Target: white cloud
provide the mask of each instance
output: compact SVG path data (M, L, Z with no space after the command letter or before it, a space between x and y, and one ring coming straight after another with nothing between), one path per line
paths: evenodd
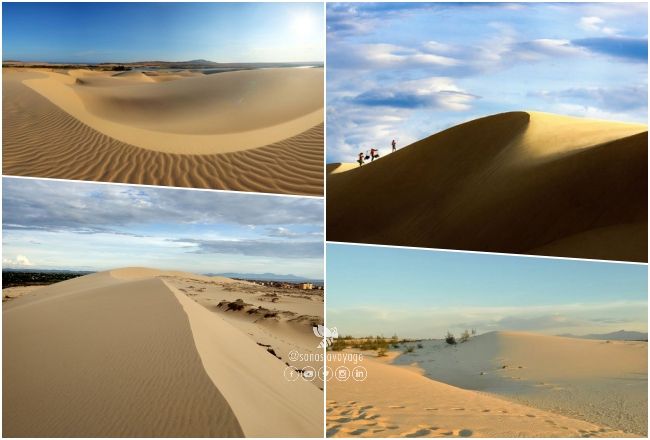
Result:
M33 265L27 257L23 255L17 255L14 259L8 258L3 258L3 266L12 267L28 267L33 266Z
M606 35L615 35L619 32L617 29L605 26L605 20L599 17L595 16L585 16L580 19L578 24L580 28L587 31L592 32L602 33Z

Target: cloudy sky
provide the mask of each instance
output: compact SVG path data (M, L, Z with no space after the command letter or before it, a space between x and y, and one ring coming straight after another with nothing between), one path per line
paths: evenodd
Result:
M511 110L533 110L587 117L643 123L647 120L647 3L529 3L473 4L433 3L328 3L327 8L327 122L328 162L354 161L358 152L376 146L385 155L393 138L402 146L459 123L487 115Z
M3 268L20 268L100 270L129 266L139 266L187 271L198 273L221 272L293 274L310 278L322 279L323 257L323 203L320 199L190 190L183 190L74 182L3 178Z
M400 336L418 338L441 338L449 330L458 334L464 329L474 328L480 333L496 330L526 331L553 334L569 333L578 335L626 330L647 332L647 265L628 264L441 251L405 249L383 247L327 244L327 326L338 328L339 334Z
M10 60L60 62L124 62L153 60L183 61L201 58L219 62L310 62L323 60L324 46L323 3L249 3L183 2L123 3L107 2L85 3L25 3L9 2L3 4L3 59Z

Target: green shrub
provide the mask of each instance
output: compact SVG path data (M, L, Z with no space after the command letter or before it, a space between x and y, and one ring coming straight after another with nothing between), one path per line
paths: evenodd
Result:
M450 332L447 332L447 334L445 338L446 343L450 345L454 345L456 344L456 340L454 335Z

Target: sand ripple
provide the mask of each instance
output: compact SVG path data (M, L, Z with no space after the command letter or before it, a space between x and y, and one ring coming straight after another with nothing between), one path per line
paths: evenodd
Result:
M164 153L144 149L115 140L92 129L66 113L19 81L29 76L21 75L5 75L3 82L3 174L10 175L186 187L309 195L323 195L323 123L296 136L264 147L230 153L203 155L188 155Z

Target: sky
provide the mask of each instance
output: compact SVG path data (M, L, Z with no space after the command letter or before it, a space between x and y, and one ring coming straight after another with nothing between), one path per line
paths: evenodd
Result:
M164 61L185 61L195 59L205 59L217 62L322 62L324 53L324 11L322 3L3 3L3 60L88 63L101 62L127 62L153 60Z
M622 330L647 332L648 313L647 300L648 282L646 265L473 253L334 244L328 243L327 248L327 327L337 327L339 334L356 336L377 335L417 338L442 338L448 330L457 334L466 329L476 329L478 333L501 330L581 335Z
M3 268L60 269L97 271L134 266L202 273L222 273L226 272L291 274L312 279L323 279L323 203L321 199L251 194L62 181L3 178Z
M389 152L391 139L396 139L399 148L454 125L484 116L507 111L530 110L601 119L647 123L648 68L647 51L647 3L465 3L328 3L327 8L327 131L328 162L353 162L359 152L377 146L382 156Z

